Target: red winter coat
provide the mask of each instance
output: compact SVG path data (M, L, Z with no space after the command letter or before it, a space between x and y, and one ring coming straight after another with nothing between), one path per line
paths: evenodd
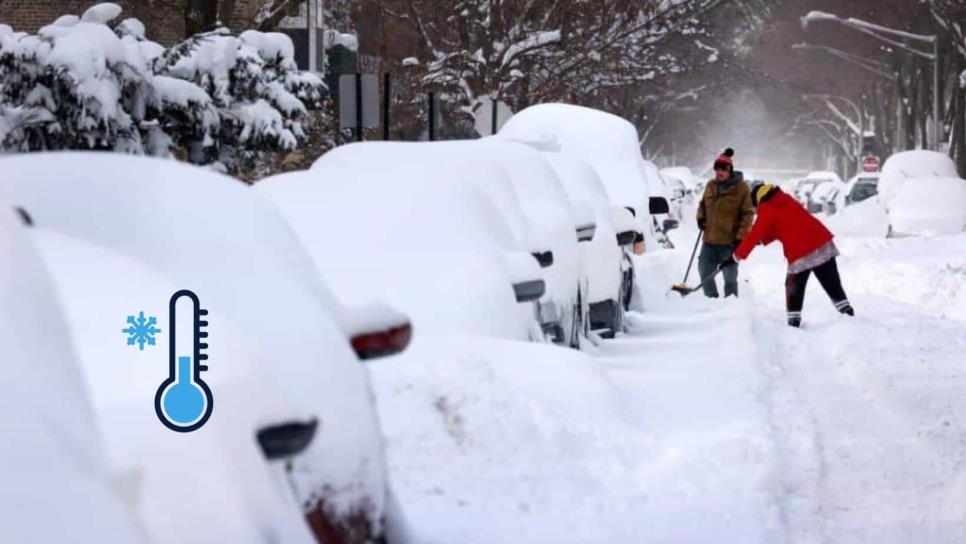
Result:
M742 260L747 258L757 244L767 245L776 240L781 241L787 262L791 263L809 254L833 239L833 234L817 219L790 196L777 188L774 194L759 204L757 219L734 253L735 257Z

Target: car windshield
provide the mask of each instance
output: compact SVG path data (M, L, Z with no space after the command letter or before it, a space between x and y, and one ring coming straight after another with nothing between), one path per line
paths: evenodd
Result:
M872 183L859 183L854 185L849 196L850 200L853 202L860 202L869 198L877 194L877 185Z

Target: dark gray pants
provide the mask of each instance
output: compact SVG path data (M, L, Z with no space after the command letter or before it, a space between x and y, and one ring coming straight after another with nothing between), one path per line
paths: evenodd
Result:
M734 248L730 245L722 245L703 243L699 256L698 268L702 282L713 274L720 263L732 255ZM722 271L724 282L724 296L738 295L738 266L734 265L726 268ZM719 295L715 280L705 284L703 288L705 296L716 299Z

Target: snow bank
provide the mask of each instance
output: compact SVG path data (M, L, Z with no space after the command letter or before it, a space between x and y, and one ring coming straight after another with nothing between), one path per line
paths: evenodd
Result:
M459 336L417 336L409 350L389 364L371 366L377 402L386 437L392 480L408 518L423 532L416 540L430 542L506 542L510 535L519 542L598 542L612 530L606 522L641 500L639 461L651 445L635 427L612 384L602 375L597 363L582 353L553 346Z
M885 238L888 234L890 221L886 211L877 197L872 197L856 204L843 208L836 214L822 219L831 231L838 236Z

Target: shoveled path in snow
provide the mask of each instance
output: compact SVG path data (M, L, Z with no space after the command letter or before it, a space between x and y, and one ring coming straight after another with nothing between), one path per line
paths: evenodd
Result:
M604 345L599 357L608 374L632 406L642 428L656 439L654 450L646 453L649 473L642 481L651 502L647 519L642 521L641 541L684 542L952 542L966 537L966 323L944 319L928 310L877 296L878 286L849 281L850 257L841 259L847 288L860 315L852 320L835 314L816 281L806 301L806 328L796 331L783 325L782 260L771 250L743 267L742 276L749 279L739 300L705 301L696 296L680 301L650 293L648 311L635 321L636 333ZM681 262L679 255L663 257L662 268Z

